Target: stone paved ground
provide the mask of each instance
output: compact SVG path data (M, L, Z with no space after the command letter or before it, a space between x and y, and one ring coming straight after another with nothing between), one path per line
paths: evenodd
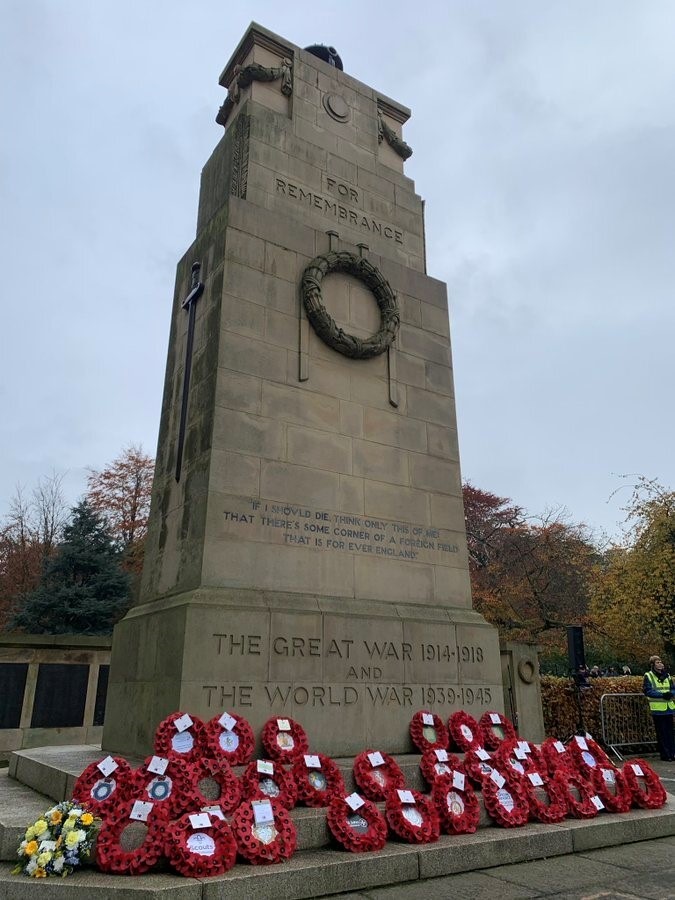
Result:
M415 900L425 898L436 900L513 900L554 897L558 900L675 900L675 836L549 859L498 867L478 872L449 876L365 891L360 893L340 895L341 900ZM669 793L675 794L675 763L665 763L649 757L650 763L658 773Z

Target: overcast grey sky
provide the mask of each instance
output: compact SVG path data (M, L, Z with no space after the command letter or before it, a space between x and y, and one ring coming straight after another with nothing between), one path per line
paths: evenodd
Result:
M405 168L427 205L428 272L448 282L463 475L478 486L512 498L533 513L559 504L597 530L616 531L622 497L606 502L625 472L643 473L675 488L673 390L675 242L675 2L503 1L426 3L228 3L209 0L1 0L0 65L0 249L3 278L0 515L18 482L30 487L42 474L65 470L67 497L74 502L85 487L87 466L102 467L131 441L155 452L175 265L193 238L200 170L223 132L213 119L225 96L217 77L252 18L302 47L318 41L336 46L349 73L413 109L404 135L415 151Z

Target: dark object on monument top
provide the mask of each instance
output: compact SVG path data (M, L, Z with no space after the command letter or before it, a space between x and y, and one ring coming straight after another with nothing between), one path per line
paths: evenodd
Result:
M334 47L320 44L316 44L304 48L306 52L309 52L330 65L331 65L342 71L343 69L343 63L337 51Z

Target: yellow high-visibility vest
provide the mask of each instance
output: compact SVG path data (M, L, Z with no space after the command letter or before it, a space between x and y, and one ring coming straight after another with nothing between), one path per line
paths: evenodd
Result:
M655 698L649 697L650 712L659 712L675 711L675 702L672 698L659 700ZM659 680L653 671L649 670L646 674L652 688L662 694L668 694L671 690L671 684L669 676L665 681Z

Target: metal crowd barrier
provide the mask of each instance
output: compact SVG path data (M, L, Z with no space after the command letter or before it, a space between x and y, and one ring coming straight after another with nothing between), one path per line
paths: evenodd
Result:
M602 738L606 746L610 748L620 761L624 758L617 748L635 747L649 745L656 746L655 733L647 699L642 693L611 693L602 695L600 703Z

